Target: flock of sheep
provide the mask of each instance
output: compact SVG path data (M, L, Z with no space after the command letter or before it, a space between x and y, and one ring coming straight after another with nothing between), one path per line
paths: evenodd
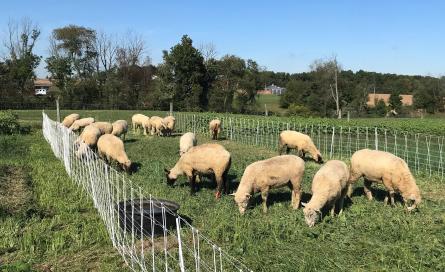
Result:
M409 212L414 209L421 203L420 191L408 166L404 160L388 152L367 149L363 149L354 153L351 159L350 167L342 161L336 160L327 161L318 171L312 179L312 197L308 203L302 203L306 223L311 226L321 219L321 212L322 208L330 209L330 214L334 215L336 209L342 213L344 199L351 196L353 183L364 176L364 191L368 199L372 200L372 194L369 188L372 182L383 183L388 192L383 203L387 204L389 199L393 206L395 191L400 193ZM300 207L301 187L305 169L304 157L307 153L318 163L323 164L322 155L308 135L294 131L287 130L280 133L279 142L279 155L268 159L255 162L246 167L236 192L232 194L241 214L245 213L251 196L257 192L261 192L263 211L267 213L267 199L269 190L287 185L292 191L291 205L294 210ZM173 184L179 176L187 176L191 189L192 195L197 189L197 179L204 175L213 175L217 186L215 197L220 198L223 190L227 195L229 191L227 175L231 165L231 154L220 144L212 143L197 145L195 133L187 132L181 136L179 151L180 158L171 170L164 169L168 184ZM123 142L119 137L127 132L128 126L126 120L118 120L112 124L104 122L94 122L94 118L87 118L79 119L79 114L71 114L65 118L62 124L74 131L84 128L77 141L78 148L77 155L81 157L87 145L93 149L97 148L99 156L109 162L113 160L117 161L124 170L129 170L131 163L125 152ZM133 130L142 129L145 136L149 132L153 135L171 135L175 125L175 118L171 116L163 118L155 116L151 117L136 113L132 118ZM221 129L221 120L215 119L209 122L209 129L213 140L217 140ZM294 148L299 156L283 154L288 152Z

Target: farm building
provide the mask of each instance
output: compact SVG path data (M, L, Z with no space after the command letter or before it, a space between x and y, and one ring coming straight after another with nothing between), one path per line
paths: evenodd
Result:
M47 95L49 89L52 85L52 82L48 79L37 79L35 80L34 81L34 88L35 94L36 96L41 95Z
M286 90L286 88L280 87L273 84L272 85L266 86L265 86L264 90L259 90L258 89L257 94L268 94L283 95Z
M371 107L375 107L376 103L380 100L382 100L384 101L386 106L390 105L389 104L389 99L391 95L389 94L373 93L369 93L371 94L368 94L367 106L373 108ZM413 95L402 94L400 95L402 98L402 105L405 106L412 106L413 104Z

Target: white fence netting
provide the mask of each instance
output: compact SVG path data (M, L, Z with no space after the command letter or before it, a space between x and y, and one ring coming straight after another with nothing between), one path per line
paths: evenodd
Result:
M78 137L60 124L51 119L43 112L43 135L50 145L56 157L62 161L68 174L83 190L93 201L94 205L103 221L113 245L119 252L130 269L136 271L250 271L244 264L231 256L196 229L185 219L176 214L168 202L160 200L145 192L124 175L111 168L90 149L81 157L76 155L76 146L75 141Z
M315 144L319 148L324 159L338 158L349 159L355 151L366 148L390 152L404 159L415 173L420 174L435 175L443 180L445 171L444 160L445 156L444 143L445 136L428 135L404 132L375 127L350 127L300 124L295 122L273 121L266 118L254 118L231 116L211 116L207 114L175 113L177 121L177 130L181 132L189 131L201 134L210 135L208 125L211 119L218 117L222 122L223 129L221 137L247 145L257 146L278 150L278 140L280 132L287 129L298 131L311 136Z

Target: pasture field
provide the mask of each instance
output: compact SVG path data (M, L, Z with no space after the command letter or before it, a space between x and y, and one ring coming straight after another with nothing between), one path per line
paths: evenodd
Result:
M129 158L138 165L138 170L129 177L132 181L148 192L160 198L168 198L181 204L180 214L191 218L192 224L229 253L255 271L344 271L348 270L357 271L445 271L445 187L438 177L417 176L417 182L422 192L423 201L418 212L407 213L399 201L395 207L382 205L385 192L381 186L374 186L376 200L368 201L363 195L362 182L358 183L344 213L337 217L325 216L321 223L312 228L306 226L301 208L295 211L290 208L290 191L286 188L271 191L269 198L269 211L266 215L261 212L261 197L256 194L246 215L240 216L232 197L224 195L218 202L214 198L215 184L206 179L201 182L201 190L192 197L185 177L180 178L173 188L166 185L163 169L172 167L177 160L179 136L163 138L129 133L125 145ZM29 263L36 269L50 265L57 271L79 271L86 267L99 271L118 271L126 270L119 255L113 249L100 219L96 214L91 202L68 178L60 161L55 158L38 128L41 117L40 111L19 111L19 115L24 123L34 126L32 135L0 136L0 165L24 172L14 180L27 179L33 201L21 201L35 204L23 214L6 213L1 206L0 229L0 264ZM245 167L252 162L277 155L275 151L220 139L220 143L231 152L233 160L229 176L232 191L236 189ZM135 111L81 111L81 115L88 115L102 120L129 119ZM312 161L307 161L303 187L303 202L310 200L310 185L313 176L320 166ZM210 142L209 138L198 134L198 143ZM55 111L49 111L50 117L55 118ZM1 183L6 179L2 176Z
M312 118L284 117L270 116L266 118L263 116L217 113L195 113L201 116L212 116L241 117L246 120L257 121L267 120L271 122L291 122L303 125L315 125L351 127L356 127L369 128L378 127L383 130L384 129L402 132L407 132L411 134L418 133L436 135L445 135L445 118L426 118L422 119L418 118L358 118L350 119L349 123L346 119L321 118L311 117ZM143 113L149 116L155 115L162 116L167 112L153 111L129 110L61 110L61 118L73 112L77 112L83 116L90 116L102 121L109 121L121 119L131 120L131 116L136 113ZM13 110L25 124L37 127L41 127L41 110ZM51 119L56 120L56 110L47 110L46 112Z

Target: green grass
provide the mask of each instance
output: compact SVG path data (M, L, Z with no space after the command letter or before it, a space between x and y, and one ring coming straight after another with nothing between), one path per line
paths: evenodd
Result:
M261 94L257 96L256 104L257 102L257 110L263 113L265 110L264 106L266 103L268 111L272 114L283 115L287 112L287 109L281 108L280 105L280 97L282 96L276 95L263 95Z
M180 214L192 218L194 226L233 256L241 260L255 271L350 271L445 271L445 186L438 178L422 176L416 178L423 195L423 201L418 212L407 213L400 203L393 207L382 205L383 187L376 187L377 200L369 201L362 195L362 183L358 184L352 199L342 215L338 217L326 216L321 223L312 228L306 226L301 209L295 211L290 208L290 191L286 188L271 191L269 199L269 213L261 213L260 198L257 194L245 216L240 216L232 198L226 195L216 202L213 195L215 185L207 180L202 181L201 190L192 197L185 178L180 178L173 189L166 185L163 168L170 168L176 163L179 137L163 138L130 134L125 144L129 158L140 165L140 169L130 177L133 182L157 197L171 199L181 204ZM98 271L122 271L122 261L111 245L102 222L87 198L68 178L63 169L62 163L55 159L40 132L36 131L33 135L3 137L0 141L3 155L0 159L0 164L22 168L26 171L22 176L31 180L31 187L36 204L31 215L10 215L0 217L0 263L13 264L25 261L37 269L50 265L58 270L79 271L86 267ZM233 160L230 172L231 186L233 191L246 166L255 161L277 155L274 151L223 140L219 142L231 152ZM102 120L129 119L133 111L89 111L81 114L91 115ZM312 162L307 162L303 186L303 201L309 201L311 179L320 166ZM37 124L42 115L38 112L20 112L21 117ZM198 143L208 142L207 137L198 135Z

